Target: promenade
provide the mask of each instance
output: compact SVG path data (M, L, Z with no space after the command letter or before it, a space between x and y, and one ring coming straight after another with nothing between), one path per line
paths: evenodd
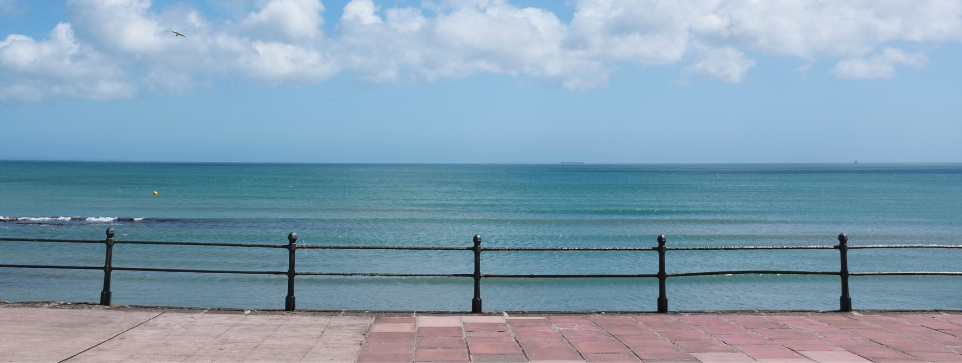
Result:
M589 314L542 315L528 314L366 314L362 312L301 312L108 307L85 304L0 304L0 362L453 362L786 362L854 363L859 362L962 362L962 312L909 313L866 311L851 313L764 312L755 313Z

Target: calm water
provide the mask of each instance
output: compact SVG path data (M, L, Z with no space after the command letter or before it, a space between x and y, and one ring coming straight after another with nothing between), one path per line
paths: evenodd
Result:
M667 234L669 246L778 245L834 245L837 233L848 233L851 244L939 243L962 244L962 164L756 165L441 165L201 164L36 162L0 162L0 237L103 239L106 227L115 228L118 240L206 241L281 244L293 230L306 245L470 246L473 234L484 235L484 246L654 246L656 235ZM740 309L838 309L839 285L837 276L745 276L669 278L668 295L671 310ZM297 277L297 307L306 309L469 310L473 282L466 278ZM124 304L259 308L283 308L287 278L117 271L113 275L113 303ZM481 282L485 310L655 310L658 281L649 279L490 279ZM581 274L656 273L656 252L485 252L482 262L483 273L525 274L540 273ZM470 252L300 250L297 263L298 271L430 273L471 273L473 257ZM119 244L114 251L114 266L143 267L286 270L287 251L206 247L141 246ZM962 277L852 277L853 307L904 309L962 309ZM753 251L669 252L668 272L751 269L838 271L837 250ZM12 301L98 301L102 282L102 271L0 269L0 299ZM852 250L849 258L852 271L962 271L962 250ZM103 245L0 242L0 264L52 264L103 265Z

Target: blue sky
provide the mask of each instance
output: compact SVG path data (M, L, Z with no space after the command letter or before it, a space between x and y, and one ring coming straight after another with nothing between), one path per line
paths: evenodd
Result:
M515 1L475 0L423 1L317 0L205 1L82 0L41 2L0 0L0 159L276 162L498 163L555 163L563 160L602 163L837 162L962 162L962 96L962 1L874 2L785 1L762 8L743 1ZM184 32L191 40L172 38L171 29Z

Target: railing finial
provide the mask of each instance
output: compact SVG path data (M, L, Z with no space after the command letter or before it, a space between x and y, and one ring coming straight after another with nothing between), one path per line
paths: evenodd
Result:
M847 244L847 239L848 241L847 235L844 233L840 233L838 236L838 240L840 244Z
M113 228L109 228L106 230L106 234L107 238L112 238L115 236L115 232Z

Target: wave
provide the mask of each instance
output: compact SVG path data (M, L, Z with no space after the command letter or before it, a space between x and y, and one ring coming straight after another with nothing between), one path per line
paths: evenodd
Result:
M26 224L35 223L43 224L48 223L64 223L68 222L85 223L102 223L125 222L141 222L148 218L141 217L133 218L111 217L97 217L63 216L41 217L32 216L12 217L0 216L0 222L28 223Z

